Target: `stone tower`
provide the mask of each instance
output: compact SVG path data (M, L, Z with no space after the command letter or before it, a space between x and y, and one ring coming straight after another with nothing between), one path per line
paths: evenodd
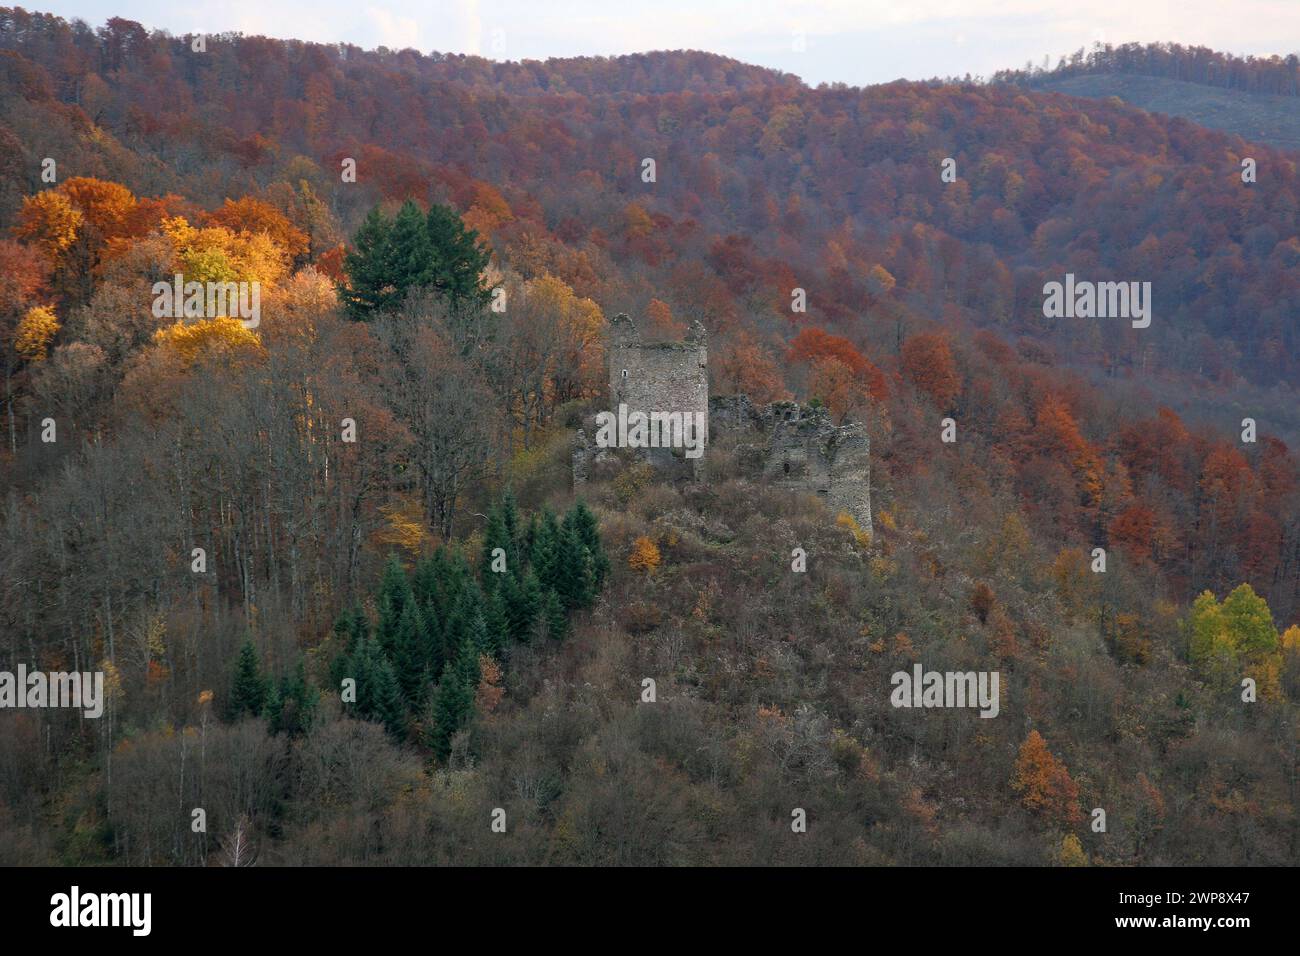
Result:
M610 404L616 409L620 403L628 405L630 411L703 413L706 426L709 407L707 360L707 332L697 320L693 322L683 342L644 343L636 326L626 314L620 313L611 320L608 354Z

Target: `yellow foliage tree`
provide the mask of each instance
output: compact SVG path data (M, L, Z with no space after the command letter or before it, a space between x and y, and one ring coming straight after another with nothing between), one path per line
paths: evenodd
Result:
M1087 866L1089 861L1086 853L1077 837L1073 834L1067 834L1062 840L1057 855L1057 861L1060 866L1071 867Z
M51 308L44 306L37 306L28 310L17 327L14 344L15 351L29 361L36 362L45 361L50 344L60 328L59 320Z
M552 400L560 402L591 393L597 388L604 375L604 336L605 318L599 306L592 299L578 297L566 282L548 273L524 284L528 307L536 317L537 326L556 338L547 344L555 349L552 367Z
M1193 666L1202 677L1220 689L1235 685L1243 676L1254 678L1261 698L1275 701L1281 697L1281 676L1286 645L1286 634L1279 638L1266 602L1247 584L1241 584L1220 605L1212 591L1204 591L1193 602L1188 621L1188 655Z
M84 216L64 193L54 190L46 190L24 199L14 231L17 238L37 244L51 260L55 260L75 242L84 222Z
M1291 625L1281 636L1280 642L1284 655L1300 654L1300 625Z
M646 236L653 232L654 226L653 222L643 207L635 202L626 204L623 211L624 227L627 235L632 238L637 238Z
M425 524L422 504L416 500L407 500L394 505L385 505L379 509L387 523L376 535L377 542L386 548L399 547L413 555L420 555L430 538L429 530Z
M288 273L289 259L287 252L265 233L234 232L224 226L194 227L182 216L163 219L161 230L172 242L176 249L177 260L174 266L184 275L185 281L214 282L238 281L257 282L269 287L278 284Z
M854 517L846 512L840 512L836 519L837 526L844 528L850 532L858 544L863 547L869 547L871 543L871 534L860 526Z
M160 345L173 349L181 358L186 366L190 365L202 354L224 353L234 355L243 355L250 358L260 356L264 351L258 337L237 320L225 317L193 322L179 322L155 332L154 341Z
M648 573L653 572L659 565L661 561L661 554L659 548L653 540L645 536L640 536L634 541L632 550L628 559L628 566L634 570L643 570Z

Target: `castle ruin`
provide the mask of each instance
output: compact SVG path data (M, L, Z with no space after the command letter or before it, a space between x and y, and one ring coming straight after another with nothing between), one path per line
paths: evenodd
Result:
M825 407L804 407L789 401L754 407L744 395L709 397L706 332L697 319L682 342L644 342L634 322L624 313L611 319L607 354L609 399L615 410L621 404L633 410L703 415L709 442L724 434L736 436L738 456L747 475L787 489L820 495L834 511L849 513L863 530L872 531L868 437L864 423L833 424ZM588 417L578 431L573 456L574 484L585 483L593 467L605 470L618 467L614 450L595 446L595 417ZM639 448L635 452L668 477L706 480L705 458L686 460L678 448Z

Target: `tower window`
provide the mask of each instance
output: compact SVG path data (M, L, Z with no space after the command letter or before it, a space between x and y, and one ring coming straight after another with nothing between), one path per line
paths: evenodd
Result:
M624 368L621 372L621 374L622 378L626 379L628 376L628 370Z

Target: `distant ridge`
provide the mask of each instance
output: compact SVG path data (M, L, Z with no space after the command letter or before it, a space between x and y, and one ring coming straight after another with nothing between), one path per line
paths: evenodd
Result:
M1068 59L1062 58L1053 70L1005 71L995 75L992 82L1019 85L1038 91L1098 99L1113 97L1149 112L1184 118L1205 127L1239 135L1245 140L1300 151L1300 58L1294 54L1264 58L1242 58L1202 48L1185 48L1174 44L1100 46L1085 56L1081 49Z

